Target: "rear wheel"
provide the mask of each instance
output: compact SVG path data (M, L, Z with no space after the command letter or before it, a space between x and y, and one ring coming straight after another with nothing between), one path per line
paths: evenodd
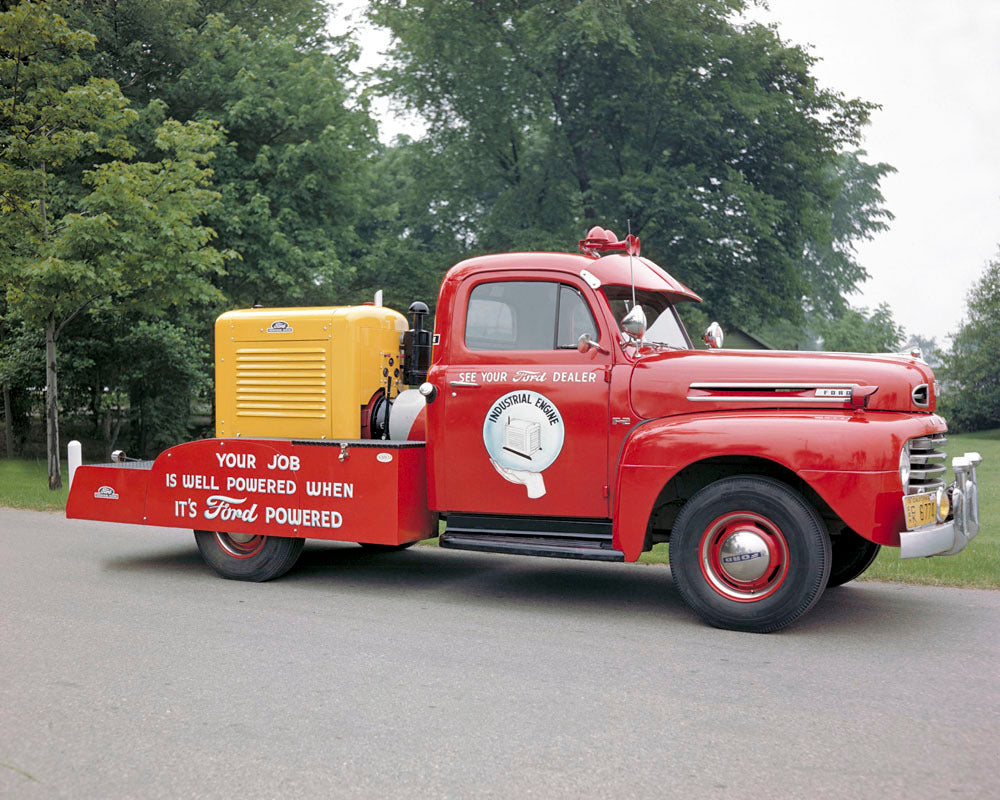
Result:
M669 549L670 571L684 601L703 619L715 627L752 632L770 632L783 628L805 613L817 602L828 581L831 566L830 539L819 515L796 490L774 479L751 476L739 476L720 480L700 490L688 501L676 518L671 534Z
M872 564L880 551L881 546L864 538L849 528L845 528L842 533L831 538L832 548L832 564L828 588L839 586L851 581L863 574Z
M230 579L262 582L281 576L294 566L303 548L305 539L207 531L195 531L196 544L205 562L222 576Z

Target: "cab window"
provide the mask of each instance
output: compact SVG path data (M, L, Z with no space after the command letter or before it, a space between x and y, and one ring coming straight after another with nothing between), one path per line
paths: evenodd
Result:
M645 290L635 290L635 302L642 306L646 316L648 325L645 337L646 341L681 349L691 349L692 345L674 307L662 293ZM622 320L632 307L632 288L627 286L605 285L603 290L609 306L619 327Z
M587 302L578 290L573 287L553 282L523 281L505 281L477 285L470 295L466 318L465 343L470 350L516 350L521 351L563 349L575 347L580 334L587 333L594 339L598 338L597 328Z

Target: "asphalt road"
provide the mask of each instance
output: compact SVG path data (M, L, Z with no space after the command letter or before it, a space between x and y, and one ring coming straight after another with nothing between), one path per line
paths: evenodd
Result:
M808 616L786 631L765 636L721 631L704 626L684 608L665 567L584 563L417 548L390 555L369 555L356 546L310 542L297 569L269 585L224 581L201 564L191 533L63 520L59 515L0 509L0 796L12 798L309 797L614 797L982 798L1000 796L1000 593L859 583L829 592Z

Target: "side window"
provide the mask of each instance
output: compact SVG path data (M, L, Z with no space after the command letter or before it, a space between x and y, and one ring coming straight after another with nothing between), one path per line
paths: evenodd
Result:
M576 347L580 336L586 333L595 341L599 338L597 328L589 307L586 301L577 289L561 284L559 299L559 325L556 345L561 349Z
M553 350L556 315L557 291L559 285L554 283L529 281L507 281L477 285L471 293L466 320L465 343L470 350Z
M587 333L597 340L598 331L587 302L577 289L559 283L526 281L506 281L477 285L470 296L466 319L465 344L471 350L546 350L575 348L581 334Z

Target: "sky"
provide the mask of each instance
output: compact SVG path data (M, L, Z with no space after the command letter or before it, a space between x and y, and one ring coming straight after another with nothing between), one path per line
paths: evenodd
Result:
M889 230L858 246L858 257L871 276L850 302L871 308L885 301L907 333L936 338L942 346L957 329L965 313L967 292L1000 250L1000 0L769 0L769 10L757 9L747 15L753 20L776 24L783 38L808 48L819 60L812 70L822 86L880 104L864 134L862 145L872 161L888 162L898 170L881 182L887 208L896 216ZM374 67L390 42L386 32L359 27L359 42L363 51L358 68ZM419 123L397 117L386 103L376 107L382 140L389 141L400 131L419 136ZM342 30L343 18L359 19L360 0L347 0L331 22L331 30Z

